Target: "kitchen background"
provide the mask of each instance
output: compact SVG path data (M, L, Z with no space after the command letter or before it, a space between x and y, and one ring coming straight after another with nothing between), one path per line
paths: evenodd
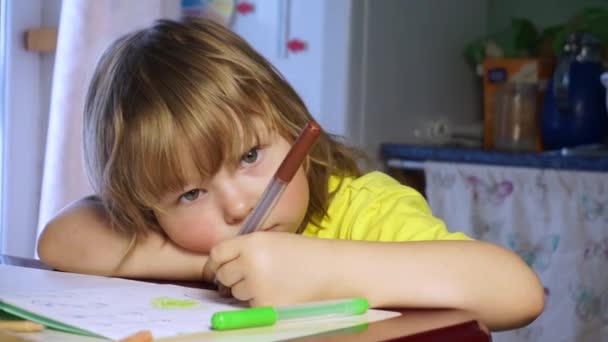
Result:
M216 19L225 21L275 64L301 95L315 117L326 129L365 149L379 166L406 183L419 188L427 197L435 214L443 218L452 230L462 230L476 238L494 242L517 251L538 273L546 287L547 305L544 315L527 328L495 335L496 341L608 341L608 161L602 144L587 145L585 149L540 151L542 144L542 116L544 97L538 94L560 63L557 54L563 45L555 36L543 36L550 46L542 50L549 63L535 59L540 35L555 24L591 29L600 43L607 44L605 24L607 0L458 0L318 0L157 1L3 0L1 9L3 33L4 113L0 253L32 258L39 228L65 204L90 192L80 161L80 114L84 91L94 60L109 41L122 33L148 24L153 18L200 14L205 4L213 7ZM489 138L486 102L488 84L493 84L497 100L504 91L498 86L506 79L519 81L508 97L511 107L490 106L497 122L507 122L502 126L491 125L490 131L505 128L507 144L483 150L483 135ZM586 104L583 123L605 119L605 88L600 106ZM45 45L59 26L57 45ZM522 110L511 109L526 98L529 106ZM497 56L519 57L515 66ZM535 84L533 100L526 96L530 83ZM598 78L591 88L601 90Z

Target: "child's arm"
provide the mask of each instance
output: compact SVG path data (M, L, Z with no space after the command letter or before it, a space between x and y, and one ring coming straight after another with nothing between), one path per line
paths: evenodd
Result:
M542 312L544 303L544 290L534 273L518 256L510 251L488 243L472 241L374 242L319 239L280 233L255 233L249 236L241 236L215 246L204 275L209 278L216 273L219 282L232 287L232 295L243 300L249 300L252 305L278 305L331 298L364 297L375 307L455 308L471 312L492 330L503 330L522 326L530 322Z
M473 313L492 330L510 329L528 324L542 312L544 305L544 289L534 272L513 252L489 243L474 241L440 241L385 243L373 243L334 241L336 250L332 255L339 258L339 263L329 266L327 272L335 277L332 290L337 294L346 291L354 295L358 293L370 299L374 305L381 306L445 307L462 309ZM344 279L343 283L351 284L348 289L338 289L339 279Z
M160 234L152 231L147 236L134 244L131 251L126 254L132 237L111 228L108 216L100 201L94 197L86 197L69 205L47 224L38 241L38 253L43 262L56 269L73 272L138 278L161 279L201 280L202 265L206 262L207 256L194 253L178 247Z

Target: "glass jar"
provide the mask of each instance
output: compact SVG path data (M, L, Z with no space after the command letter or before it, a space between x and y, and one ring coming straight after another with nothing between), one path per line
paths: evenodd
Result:
M495 147L500 150L517 151L534 151L538 145L539 137L538 88L535 83L525 83L505 82L498 91L496 103L496 114L494 132Z

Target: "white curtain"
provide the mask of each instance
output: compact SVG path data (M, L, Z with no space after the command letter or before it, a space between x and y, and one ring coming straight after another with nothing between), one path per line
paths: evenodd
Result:
M608 341L608 173L488 166L464 164L426 162L425 167L427 197L434 214L443 219L451 230L460 230L477 239L492 242L514 250L536 271L545 286L546 310L535 322L524 328L507 332L493 334L494 341L572 341L585 342Z
M63 0L58 38L51 96L51 103L38 223L38 234L44 226L62 207L79 198L93 193L84 172L82 153L82 119L84 100L92 72L99 57L110 42L122 35L135 29L150 25L154 20L163 16L163 0L131 1L106 0Z

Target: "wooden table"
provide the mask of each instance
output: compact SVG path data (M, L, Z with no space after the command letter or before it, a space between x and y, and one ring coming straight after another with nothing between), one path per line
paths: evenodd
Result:
M477 321L469 314L456 310L420 310L406 309L400 310L401 316L373 323L363 326L354 327L291 340L292 341L374 341L396 341L419 342L425 341L444 342L487 342L492 340L487 328ZM14 257L0 254L0 264L46 269L50 268L37 260ZM183 283L179 285L189 285ZM390 310L396 311L392 307Z

